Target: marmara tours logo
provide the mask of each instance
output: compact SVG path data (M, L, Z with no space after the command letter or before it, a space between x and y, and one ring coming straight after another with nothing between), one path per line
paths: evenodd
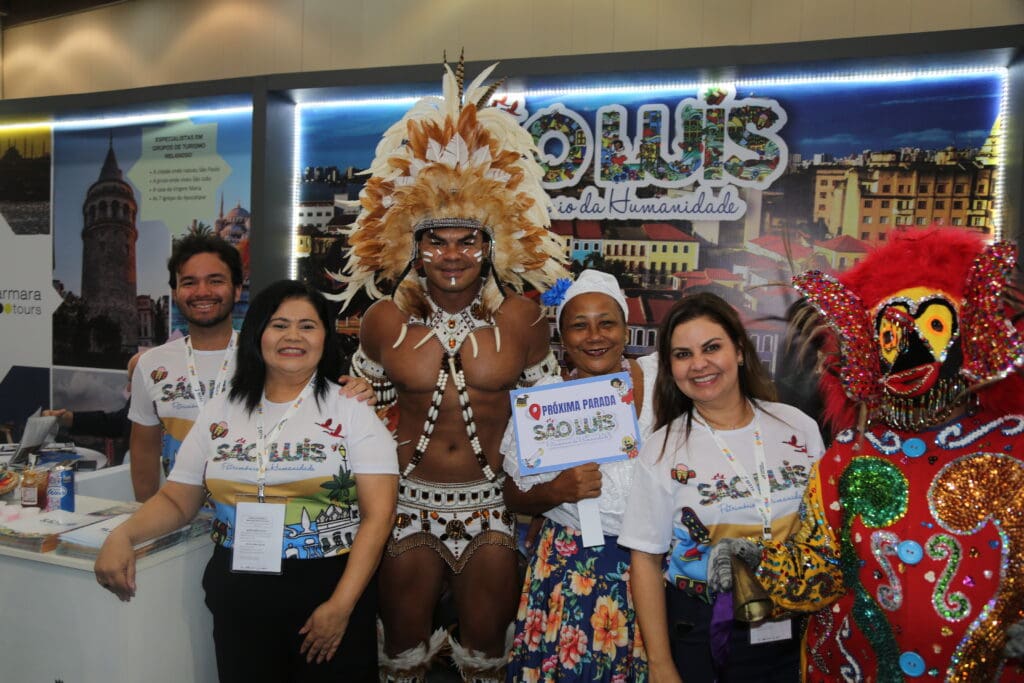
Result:
M0 289L0 314L4 315L27 316L41 316L43 312L42 303L42 292L37 289Z

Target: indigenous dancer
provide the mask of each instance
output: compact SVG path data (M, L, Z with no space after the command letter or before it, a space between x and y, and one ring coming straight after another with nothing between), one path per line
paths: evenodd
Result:
M397 407L401 479L396 523L379 573L382 631L381 681L420 681L445 643L467 681L503 680L509 626L516 612L518 584L513 515L503 505L500 442L510 411L507 391L557 373L558 365L550 351L548 327L537 304L507 289L521 290L525 283L545 289L564 273L562 250L549 228L548 199L541 186L534 141L506 111L485 107L497 86L484 87L491 66L463 91L461 59L456 74L446 65L442 97L424 98L383 135L362 199L363 211L351 230L346 299L363 287L375 299L383 296L380 285L390 289L394 297L377 302L364 314L359 349L353 359L354 373L370 380L378 391L379 408ZM459 625L459 638L432 629L432 616L446 581L451 583Z
M757 574L779 608L817 612L810 620L804 641L803 672L806 680L904 681L905 677L941 681L1024 680L1020 661L1004 656L1008 628L1020 620L1024 605L1024 473L1022 434L1024 430L1024 392L1018 370L1024 363L1024 344L1003 303L1016 253L1006 242L985 247L978 236L963 229L933 229L890 233L891 242L836 279L813 271L794 279L819 316L805 327L829 334L835 354L823 357L827 371L822 378L827 420L840 428L832 446L813 471L803 502L801 528L787 543L764 543Z

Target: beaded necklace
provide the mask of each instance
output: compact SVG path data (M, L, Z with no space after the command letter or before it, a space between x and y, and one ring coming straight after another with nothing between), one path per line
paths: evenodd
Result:
M454 382L467 435L476 460L487 480L494 482L496 475L487 461L480 444L467 389L460 353L463 343L468 338L472 341L475 358L478 348L473 334L478 328L493 327L498 351L500 352L500 338L498 328L491 319L483 319L480 293L471 304L455 313L448 313L435 304L427 294L427 299L432 309L430 316L422 321L413 318L412 322L426 325L431 330L414 348L418 348L432 337L437 337L445 351L420 438L417 443L412 457L401 475L406 478L422 460L429 445L449 378Z

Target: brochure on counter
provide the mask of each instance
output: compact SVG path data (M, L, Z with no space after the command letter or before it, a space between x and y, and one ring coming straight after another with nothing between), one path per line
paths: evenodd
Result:
M57 554L94 560L104 542L111 532L130 517L132 513L127 512L83 526L60 534L56 550ZM206 535L210 529L212 521L212 514L204 510L190 523L161 536L135 545L135 555L139 557L179 543L194 537Z
M132 513L139 505L132 503L119 503L112 506L89 513L70 512L65 510L55 510L31 515L4 522L0 529L0 545L4 545L39 552L48 552L56 549L60 534L85 526L114 517L123 513Z

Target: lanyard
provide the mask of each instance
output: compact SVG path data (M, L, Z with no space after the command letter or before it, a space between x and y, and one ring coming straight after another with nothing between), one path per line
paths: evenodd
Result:
M190 387L200 410L205 406L206 402L224 391L228 380L228 369L232 359L238 336L237 331L232 330L230 341L224 352L223 360L219 371L214 383L211 395L206 397L203 384L199 381L194 349L192 345L190 335L185 337L186 356Z
M756 506L762 522L762 539L772 541L770 485L767 474L765 451L758 414L755 408L753 421L754 433L754 445L753 454L758 473L757 479L752 478L743 465L736 458L734 454L718 433L703 419L698 421L707 431L729 463L736 474L747 486L751 493L757 500Z
M301 405L311 394L313 390L316 374L314 373L309 382L296 399L289 407L281 418L268 433L265 433L263 417L263 400L256 406L257 454L257 494L260 502L264 501L267 462L269 458L269 444L275 443L286 422L294 415Z

